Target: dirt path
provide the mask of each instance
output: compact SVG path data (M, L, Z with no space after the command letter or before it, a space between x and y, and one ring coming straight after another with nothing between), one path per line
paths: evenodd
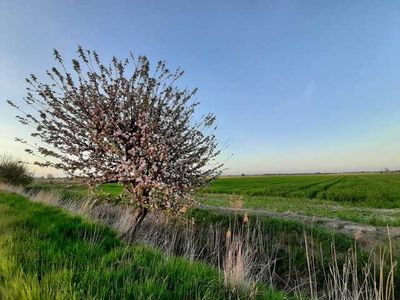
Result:
M199 207L215 211L233 213L237 213L263 216L280 218L290 220L296 220L308 225L317 225L356 238L366 244L376 244L376 241L383 241L388 240L388 229L392 240L400 241L400 227L382 227L363 224L339 219L320 217L308 216L291 213L282 213L258 209L233 208L212 206L201 204Z

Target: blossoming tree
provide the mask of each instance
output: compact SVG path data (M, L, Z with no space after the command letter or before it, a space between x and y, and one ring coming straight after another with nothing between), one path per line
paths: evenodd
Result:
M146 56L130 57L122 61L114 57L109 65L104 65L95 51L85 50L78 46L78 58L72 60L73 71L69 72L65 63L58 51L54 49L54 56L59 65L47 72L48 78L47 82L42 82L33 74L27 80L28 92L25 98L26 107L17 106L14 102L8 102L21 112L17 117L22 124L33 126L32 136L40 141L34 144L23 139L17 139L30 146L26 151L43 159L34 163L44 167L52 167L63 170L66 174L84 179L88 183L119 182L129 196L128 201L134 217L134 225L132 230L136 230L148 211L159 210L176 215L193 202L193 192L220 174L222 164L217 163L215 159L219 153L215 135L215 117L211 114L205 115L196 121L194 115L198 102L192 100L197 90L180 89L174 84L184 73L179 69L173 72L167 69L165 62L160 61L153 70Z

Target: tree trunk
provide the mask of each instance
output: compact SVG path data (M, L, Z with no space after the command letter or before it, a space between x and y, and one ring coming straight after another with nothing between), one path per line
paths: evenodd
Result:
M129 241L132 241L139 227L143 220L146 216L148 212L148 208L138 207L132 210L132 222L131 226L128 230L124 235L124 238Z

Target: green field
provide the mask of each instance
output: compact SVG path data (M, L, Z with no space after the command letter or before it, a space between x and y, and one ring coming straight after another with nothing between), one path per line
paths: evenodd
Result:
M373 174L351 175L298 175L276 176L229 177L223 177L213 183L206 191L210 193L234 194L252 196L269 196L289 198L295 198L318 199L340 202L352 202L358 205L380 208L400 208L400 174Z
M160 252L150 247L138 245L130 246L125 245L114 232L105 226L86 221L79 217L70 215L60 209L30 202L24 197L0 191L0 299L176 299L249 299L247 291L232 291L225 287L222 273L206 264L199 262L191 262L183 258L164 255ZM271 290L260 284L254 299L285 299L285 294Z
M382 174L354 174L322 175L291 175L228 177L223 177L212 183L210 187L204 190L202 201L207 204L215 206L231 206L233 202L240 200L244 208L262 209L282 213L291 213L312 216L336 218L367 224L383 226L387 225L394 226L400 226L400 174L394 173L386 173Z
M382 174L346 174L324 175L280 175L258 176L242 176L238 177L234 176L221 177L204 190L205 193L232 194L250 196L262 196L286 198L298 199L325 200L341 203L355 203L359 206L378 208L400 208L400 173L384 173ZM31 186L43 189L65 188L66 184L49 182L38 181ZM99 190L113 194L119 194L123 189L116 184L105 184Z
M226 207L232 206L232 202L242 201L242 208L260 209L274 212L333 218L378 226L400 226L400 173L371 174L298 175L285 175L222 177L215 181L207 188L198 194L198 199L203 203L208 205ZM65 197L75 196L80 197L85 196L85 190L76 186L67 188L65 183L48 183L38 181L31 186L32 189L57 190L61 191ZM121 193L122 188L116 184L106 184L98 188L99 194L114 196Z
M60 210L28 202L24 197L0 193L0 215L5 216L3 224L0 220L0 233L4 242L0 244L0 256L5 258L0 264L0 295L12 295L17 300L20 290L33 295L51 295L47 298L105 299L116 296L137 295L139 290L143 291L138 298L171 299L185 299L185 295L191 294L191 299L203 299L246 298L245 291L231 291L225 287L218 263L209 258L216 253L214 248L203 248L199 259L208 263L193 263L182 258L168 257L150 247L124 245L110 229L84 221L80 218L70 216ZM352 186L358 186L352 191L374 190L376 194L383 190L397 186L389 183L400 179L398 174L367 174L363 175L339 175L222 177L198 194L198 198L206 204L223 207L242 202L241 206L263 210L338 218L376 225L400 225L400 211L386 203L396 203L384 197L378 206L371 197L360 200L330 200L320 197L333 189L350 192ZM283 219L278 216L268 217L249 213L249 219L244 232L251 233L247 244L253 245L252 272L266 261L270 254L277 255L273 270L279 280L272 285L277 289L284 288L294 273L301 278L307 277L309 257L305 249L306 237L310 242L311 252L319 254L314 257L315 279L321 286L325 286L325 273L330 267L333 248L338 255L335 262L342 266L350 248L357 244L357 265L362 266L367 262L369 250L386 248L387 239L355 241L353 237L322 227L320 223L306 224L294 219ZM235 212L197 208L188 211L188 217L194 221L195 242L203 247L210 243L209 227L221 233L218 249L224 249L224 234L231 230L240 234L245 212ZM76 202L87 196L87 190L69 182L54 181L50 182L36 181L29 188L33 191L58 191L63 198L75 197ZM114 197L122 192L121 186L114 184L105 184L97 188L99 197ZM261 299L267 295L267 299L283 299L284 295L260 285L259 290ZM171 240L184 240L185 232L171 230ZM177 242L171 255L184 256L182 244ZM399 244L394 240L393 256L398 260ZM307 198L304 193L317 188L321 189ZM47 280L42 279L43 273L49 274ZM99 239L93 231L98 232L102 233ZM162 239L169 240L165 232ZM348 186L347 190L336 185ZM126 252L130 254L125 261ZM141 270L139 275L131 276ZM105 280L102 274L108 274Z

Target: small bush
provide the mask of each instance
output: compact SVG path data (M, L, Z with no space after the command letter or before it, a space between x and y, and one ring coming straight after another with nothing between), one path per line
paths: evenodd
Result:
M2 156L0 159L0 182L3 182L14 185L26 185L32 182L33 178L32 174L28 170L26 166L22 163L8 156Z

